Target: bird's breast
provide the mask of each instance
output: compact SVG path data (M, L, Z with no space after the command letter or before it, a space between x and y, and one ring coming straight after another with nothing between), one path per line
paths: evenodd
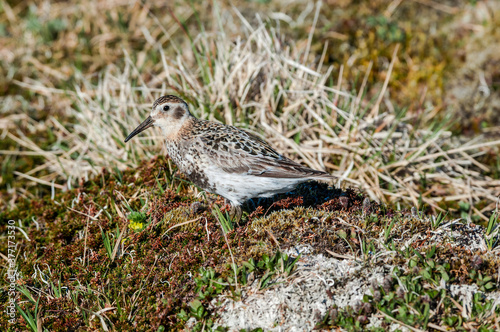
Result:
M200 152L192 142L172 142L166 141L166 149L169 156L176 165L179 171L186 175L189 180L199 187L210 192L215 192L215 186L211 178L208 177L206 170L209 166L201 151Z

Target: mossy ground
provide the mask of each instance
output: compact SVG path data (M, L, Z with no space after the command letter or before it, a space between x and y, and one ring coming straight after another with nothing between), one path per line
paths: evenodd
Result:
M112 328L116 330L156 330L162 326L167 329L181 329L185 322L181 313L189 311L189 305L197 299L205 309L216 294L199 299L199 293L209 286L196 283L202 270L214 271L214 280L234 280L231 253L236 266L244 266L244 262L262 260L265 255L272 256L279 250L303 244L311 245L318 254L330 251L365 262L367 269L386 264L405 266L415 257L412 250L424 252L433 246L429 220L406 211L395 211L365 199L362 194L350 190L332 189L328 185L314 182L301 185L295 192L256 202L250 207L245 221L227 233L227 241L210 205L218 204L227 210L221 197L213 196L208 201L193 192L198 190L184 180L172 177L170 161L162 156L143 163L139 168L116 173L103 170L100 176L64 193L42 199L21 201L14 210L1 212L1 232L5 234L8 220L13 220L26 234L16 231L19 305L24 312L30 312L45 330L82 330ZM450 283L479 283L469 275L472 270L496 280L500 262L496 256L458 246L454 243L444 243L436 248L432 258L438 265L446 262ZM26 330L28 322L19 313L14 326L2 318L2 330ZM407 251L408 255L391 255L382 260L371 259L382 250ZM144 217L130 221L134 212L142 212ZM7 292L2 290L2 305L8 302ZM256 272L254 277L261 278L266 269ZM446 311L436 319L441 322L447 317ZM3 240L1 250L7 253L7 242ZM486 291L492 291L500 285L494 283ZM458 309L450 308L449 315L456 315ZM325 324L338 324L335 320ZM416 241L415 234L421 235Z
M13 175L14 171L28 173L44 162L43 155L11 154L16 151L31 151L29 147L12 138L6 131L17 137L26 137L42 149L68 151L71 147L56 137L52 117L71 131L75 120L67 108L78 108L73 88L82 85L80 77L86 77L89 84L97 84L107 64L114 63L123 68L127 61L124 52L140 68L149 68L143 78L134 77L133 87L140 81L148 82L165 74L157 48L141 32L144 27L156 38L168 56L176 57L176 50L192 48L188 42L202 30L212 31L217 22L199 13L215 12L214 8L231 9L229 2L204 4L178 1L171 7L159 0L146 7L100 2L89 11L79 3L47 3L46 7L6 1L0 8L0 39L5 46L0 61L0 94L3 102L1 112L6 121L1 123L3 131L0 150L10 152L2 156L0 180L1 205L11 202L13 188L28 197L46 194L50 188L34 184L30 179ZM460 135L483 134L491 138L498 138L498 71L497 44L498 7L486 1L460 1L443 3L410 1L394 2L381 0L366 2L347 1L324 1L319 9L307 61L312 62L324 55L324 65L332 65L337 73L343 65L343 77L331 78L331 84L364 96L368 100L376 99L384 80L390 74L387 108L408 109L408 113L415 115L414 124L423 128L434 126L437 121L452 125L453 132ZM299 1L291 3L278 1L240 1L235 4L249 22L257 21L255 14L265 15L271 12L281 12L292 17L303 17L295 23L279 24L280 31L302 48L307 44L316 9ZM485 173L498 180L500 159L493 149L480 158L480 162L492 167ZM392 72L387 71L396 45L401 49ZM40 179L51 172L43 167L35 173ZM259 98L259 91L250 93L249 98ZM172 34L164 37L165 26ZM485 83L489 94L482 94ZM55 182L62 183L66 180L57 177ZM228 38L238 38L238 32ZM223 119L227 116L219 114L218 118Z

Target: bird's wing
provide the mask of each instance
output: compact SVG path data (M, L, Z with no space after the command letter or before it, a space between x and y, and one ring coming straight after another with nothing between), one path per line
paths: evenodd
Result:
M245 174L264 177L289 178L322 178L326 179L333 178L330 174L306 167L287 158L277 152L266 142L255 135L232 126L225 126L217 123L217 128L211 128L211 130L199 130L196 136L197 143L211 162L216 163L225 171L231 173Z

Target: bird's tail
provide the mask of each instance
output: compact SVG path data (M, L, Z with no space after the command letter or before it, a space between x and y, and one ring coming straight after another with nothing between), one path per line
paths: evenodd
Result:
M318 171L317 170L318 174L314 174L310 176L311 179L327 181L331 180L336 179L336 176L334 176L330 174L325 172Z

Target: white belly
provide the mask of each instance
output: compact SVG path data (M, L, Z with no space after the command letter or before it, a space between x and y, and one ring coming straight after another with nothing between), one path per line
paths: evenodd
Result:
M222 172L218 169L209 168L205 170L206 174L215 188L214 192L224 197L229 200L235 205L239 205L251 198L258 197L270 197L278 193L283 193L291 191L299 184L309 180L302 178L276 178L262 177L244 174L238 174Z

